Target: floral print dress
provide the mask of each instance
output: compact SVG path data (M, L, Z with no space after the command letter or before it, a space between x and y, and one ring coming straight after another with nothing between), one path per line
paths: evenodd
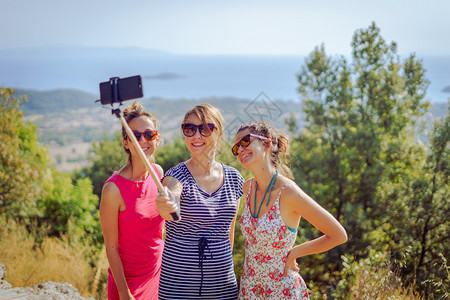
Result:
M301 276L295 270L290 270L287 277L283 277L286 258L296 239L296 232L291 231L286 225L282 219L279 208L279 201L282 190L290 183L283 186L277 198L271 207L268 212L256 219L252 217L250 209L250 201L249 197L253 178L250 183L250 187L246 198L245 207L239 222L241 230L243 234L245 245L245 261L240 283L239 299L309 299L307 287Z

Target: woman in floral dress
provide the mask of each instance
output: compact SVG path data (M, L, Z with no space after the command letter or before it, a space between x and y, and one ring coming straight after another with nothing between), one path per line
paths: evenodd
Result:
M288 155L289 145L287 137L263 122L255 122L241 126L237 133L232 151L242 165L253 173L254 177L246 181L243 186L243 191L247 194L244 211L239 222L245 241L245 261L240 283L239 299L309 299L306 283L298 273L299 269L296 259L310 254L323 252L347 241L346 231L336 219L302 190L292 179L292 171L281 161L280 156L284 157ZM294 246L297 234L297 229L302 216L324 234L319 238Z

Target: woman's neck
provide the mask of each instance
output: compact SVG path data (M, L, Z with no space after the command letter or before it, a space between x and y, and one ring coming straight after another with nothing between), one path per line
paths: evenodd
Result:
M149 176L148 171L144 165L142 164L137 164L129 163L128 165L123 168L123 174L128 179L132 181L143 181Z
M268 187L273 177L277 171L273 166L269 165L266 165L250 170L254 176L256 181L257 182L259 187L264 190Z
M219 166L220 164L213 158L209 158L205 156L201 157L196 156L198 157L192 157L185 163L192 174L204 176L208 176L215 172Z
M194 153L191 157L186 163L190 170L192 171L192 170L201 175L208 175L215 171L218 166L218 162L215 159L215 151L204 151L201 153Z

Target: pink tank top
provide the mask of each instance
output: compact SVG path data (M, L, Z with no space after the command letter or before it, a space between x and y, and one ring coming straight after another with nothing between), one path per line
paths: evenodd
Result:
M163 234L164 220L160 216L155 201L158 191L156 185L150 175L143 181L138 182L127 180L114 171L113 175L105 182L113 182L118 188L125 202L126 210L119 212L119 252L122 262L126 279L131 292L136 299L158 299L158 292L161 268L162 254L164 247ZM108 299L119 299L117 288L110 270L109 269L108 288ZM157 169L153 166L157 175Z

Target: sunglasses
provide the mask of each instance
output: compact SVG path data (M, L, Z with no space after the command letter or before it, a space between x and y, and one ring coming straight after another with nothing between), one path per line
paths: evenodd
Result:
M268 138L266 137L261 136L252 134L249 134L241 138L241 140L234 145L231 149L232 152L234 156L236 156L240 153L238 152L240 147L241 146L244 148L248 147L250 145L251 141L251 137L257 138L261 140L268 140Z
M207 124L206 128L203 124L197 125L190 123L186 123L181 125L182 130L183 134L187 137L191 137L195 135L197 131L198 130L201 135L205 137L207 137L211 135L215 126L215 125L211 123L207 123Z
M158 134L158 131L156 130L148 130L144 132L138 132L140 131L133 130L133 133L137 140L138 141L140 141L142 135L143 137L144 135L145 140L150 142L151 141L155 140Z

